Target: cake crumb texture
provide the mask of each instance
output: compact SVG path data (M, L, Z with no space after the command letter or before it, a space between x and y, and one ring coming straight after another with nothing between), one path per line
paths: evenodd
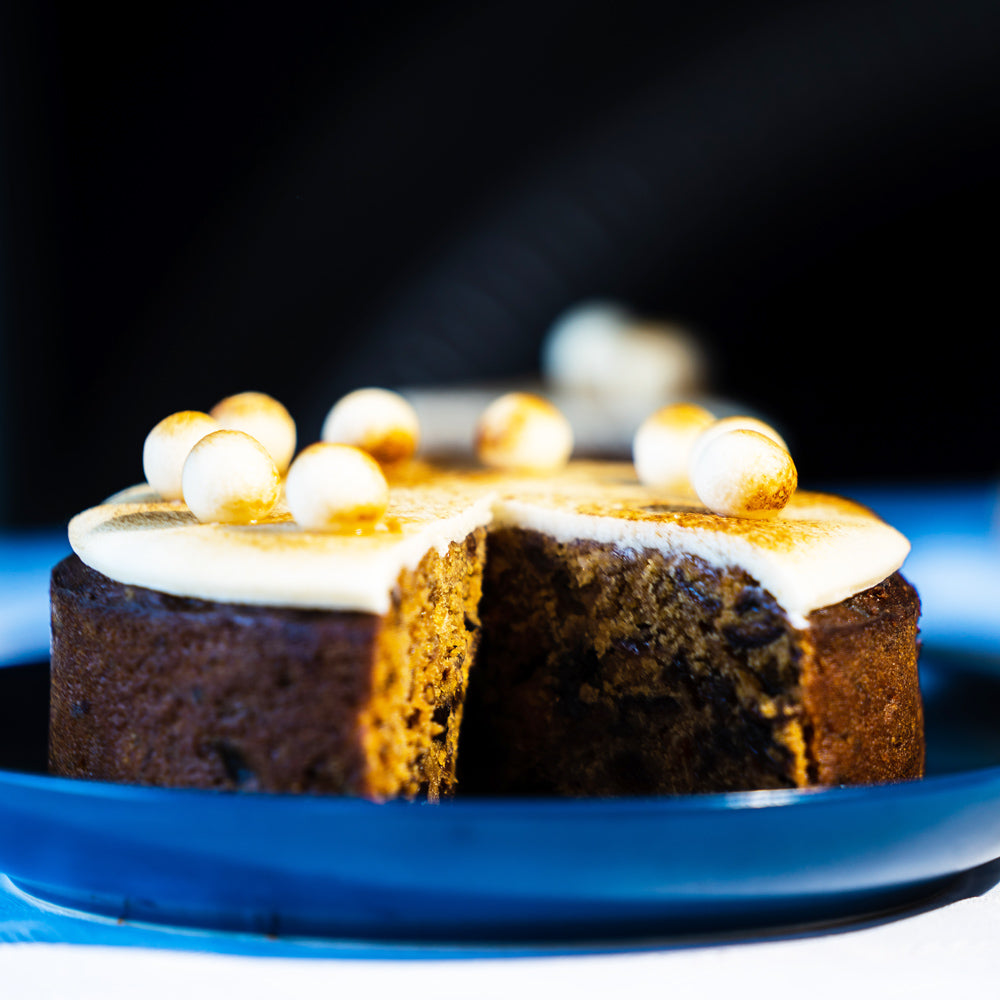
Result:
M583 796L632 795L774 788L919 776L922 769L922 728L913 657L905 649L915 646L915 596L904 582L885 585L881 598L884 607L905 606L880 641L888 641L907 614L892 664L870 663L867 633L876 605L819 617L818 630L834 627L834 637L793 628L774 599L743 571L715 569L697 558L591 542L559 543L539 532L504 527L489 536L482 647L470 684L459 773L464 792ZM863 721L850 718L850 687L868 687L870 707Z
M470 667L477 647L480 631L479 615L486 531L481 527L462 543L452 543L445 558L432 549L414 571L404 571L375 644L372 695L360 713L361 736L367 762L364 795L374 799L427 797L431 801L454 792L459 733Z

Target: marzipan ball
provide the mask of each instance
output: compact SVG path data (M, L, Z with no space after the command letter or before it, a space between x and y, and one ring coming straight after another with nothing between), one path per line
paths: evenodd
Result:
M522 392L511 392L496 399L485 409L478 422L475 433L475 449L478 457L486 465L495 468L536 473L554 471L567 463L573 448L573 433L569 421L551 402L534 394Z
M221 428L219 423L206 412L186 410L173 413L159 422L146 437L143 450L143 467L146 481L165 500L178 500L182 498L182 469L190 450L206 435Z
M752 430L769 438L785 451L789 451L787 444L780 434L770 425L764 421L748 415L733 415L718 419L712 423L699 434L693 445L690 457L690 463L697 461L700 452L716 437L735 429Z
M662 407L644 420L633 438L633 460L638 478L645 485L672 491L685 492L690 490L689 461L693 446L699 435L716 419L708 410L695 404L678 403Z
M304 529L314 531L334 531L374 525L383 515L388 505L389 489L384 473L372 456L357 447L329 442L319 442L304 449L294 460L289 470L285 486L287 504L296 523Z
M191 450L183 466L182 482L184 500L199 521L244 524L252 523L267 515L275 506L280 496L281 482L278 470L268 450L254 438L241 431L220 429L202 438Z
M544 339L540 357L542 372L547 382L558 389L601 397L616 396L658 401L698 391L706 378L707 364L697 340L684 328L666 321L635 316L617 304L609 302L579 303L556 318Z
M243 431L259 441L270 454L280 473L284 474L287 470L295 451L297 435L295 422L284 405L269 395L259 392L244 392L224 398L209 411L223 428Z
M417 450L420 437L419 419L413 406L401 395L393 391L379 388L366 388L353 391L342 398L331 408L322 426L321 439L325 442L352 445L365 451L381 464L390 465L411 458Z
M691 471L692 484L700 500L713 512L728 516L761 519L774 517L785 507L797 487L797 472L789 453L763 434L753 430L737 429L717 436L702 449L694 461Z

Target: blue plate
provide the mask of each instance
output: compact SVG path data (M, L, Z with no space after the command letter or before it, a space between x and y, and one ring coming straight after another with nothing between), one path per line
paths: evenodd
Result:
M927 664L930 778L891 786L604 801L456 801L440 805L408 804L375 805L350 799L154 789L55 778L28 772L0 771L0 866L18 888L55 904L132 921L278 935L401 941L548 940L659 934L692 934L841 919L911 903L937 890L947 878L1000 856L1000 744L989 709L1000 693L1000 683L944 665Z
M199 936L198 948L248 934L264 951L276 941L420 943L531 945L726 934L834 922L918 905L947 889L956 877L1000 857L1000 728L994 724L1000 684L996 661L1000 629L991 616L975 623L984 642L954 642L961 630L925 626L926 652L920 661L927 713L928 778L879 787L594 801L506 800L380 805L338 798L168 790L59 779L43 774L47 687L44 661L0 669L0 871L10 878L0 888L18 915L18 932L5 928L0 898L0 938L55 927L68 939L83 920L102 930L82 939L108 941L124 928L147 927L142 943L163 943L154 928Z

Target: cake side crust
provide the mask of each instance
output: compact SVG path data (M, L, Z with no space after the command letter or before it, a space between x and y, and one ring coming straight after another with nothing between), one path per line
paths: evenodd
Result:
M465 680L478 634L478 621L467 602L478 601L484 531L480 528L461 544L453 543L443 557L433 550L403 581L389 615L235 605L174 596L114 582L71 556L54 568L51 587L52 623L50 771L66 776L165 786L349 794L375 799L447 795L454 784L455 746ZM457 596L431 616L450 645L431 659L402 661L398 652L413 643L430 604L447 591Z
M260 790L334 790L361 793L365 761L360 748L357 714L370 695L371 662L378 621L376 616L352 612L331 618L320 613L221 605L118 584L70 557L55 568L52 579L52 623L50 767L54 773L75 777L166 786Z
M923 710L918 673L920 600L914 588L898 573L879 584L834 606L812 613L806 638L811 647L804 674L804 703L809 722L812 765L816 782L826 785L887 782L921 777L924 773L925 749Z

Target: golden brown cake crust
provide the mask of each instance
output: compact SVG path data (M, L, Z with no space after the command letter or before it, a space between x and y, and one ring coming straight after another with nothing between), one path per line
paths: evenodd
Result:
M219 788L361 789L364 771L355 716L370 694L371 661L377 623L375 616L355 613L331 617L311 612L220 605L117 584L70 556L56 567L52 580L52 634L50 767L56 774L161 785Z
M881 584L810 616L807 640L811 645L804 676L804 701L810 724L810 753L813 780L821 784L874 783L919 777L923 774L925 751L922 704L917 668L919 599L913 587L898 572Z

